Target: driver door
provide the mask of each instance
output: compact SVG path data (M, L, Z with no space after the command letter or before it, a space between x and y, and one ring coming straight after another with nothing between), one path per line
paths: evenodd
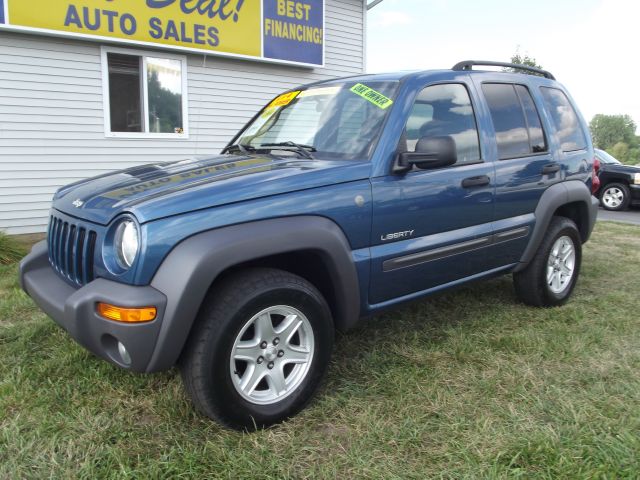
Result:
M414 151L419 139L434 136L449 136L456 142L457 162L451 166L428 170L413 169L407 173L389 175L372 179L373 198L372 267L369 301L373 306L421 292L484 272L491 263L489 259L495 191L495 174L493 162L484 160L481 151L475 111L470 92L473 88L463 82L429 85L418 94L399 146L399 151Z

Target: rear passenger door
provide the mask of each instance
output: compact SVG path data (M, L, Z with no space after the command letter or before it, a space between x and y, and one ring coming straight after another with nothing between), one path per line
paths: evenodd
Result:
M505 265L518 262L527 244L535 222L534 212L543 193L548 187L561 180L561 164L555 160L549 145L548 134L540 115L540 110L528 85L524 83L508 83L497 81L480 81L476 79L478 89L482 92L488 110L493 131L486 140L493 145L492 154L496 169L496 193L493 230L495 235L496 243L492 252L492 260L498 265Z

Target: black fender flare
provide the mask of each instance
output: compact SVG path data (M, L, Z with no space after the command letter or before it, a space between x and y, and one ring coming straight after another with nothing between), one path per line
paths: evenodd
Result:
M239 224L203 232L183 240L166 257L151 281L151 286L168 296L165 314L154 351L146 371L151 372L168 369L178 361L201 305L211 285L222 272L236 265L274 255L300 251L313 251L319 255L331 276L336 304L333 306L336 328L348 329L358 321L360 312L360 295L358 277L351 253L351 247L343 232L337 224L325 217L313 216L296 216Z
M586 208L588 218L586 227L582 233L583 242L587 241L592 231L596 221L599 202L591 193L588 187L583 181L572 180L555 184L548 188L541 197L534 213L536 222L528 244L520 260L519 264L513 271L517 272L523 270L533 258L541 243L555 212L560 208L565 205L577 202L583 203Z

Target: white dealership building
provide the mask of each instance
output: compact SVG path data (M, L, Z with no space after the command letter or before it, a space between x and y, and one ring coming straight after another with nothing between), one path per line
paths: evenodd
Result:
M13 234L45 232L52 195L62 185L113 170L145 163L169 161L217 153L258 109L277 94L295 85L363 72L367 0L0 0L0 230Z

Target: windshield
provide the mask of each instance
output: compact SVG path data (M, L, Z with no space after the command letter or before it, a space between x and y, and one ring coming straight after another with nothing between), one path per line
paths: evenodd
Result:
M254 121L250 123L234 142L240 151L273 150L284 150L310 158L336 159L343 160L369 159L376 144L385 119L393 103L399 82L373 82L367 83L352 82L334 82L302 90L292 91L279 96L264 108Z
M597 150L596 153L597 156L603 164L614 164L618 165L622 163L619 161L605 151L599 150Z

